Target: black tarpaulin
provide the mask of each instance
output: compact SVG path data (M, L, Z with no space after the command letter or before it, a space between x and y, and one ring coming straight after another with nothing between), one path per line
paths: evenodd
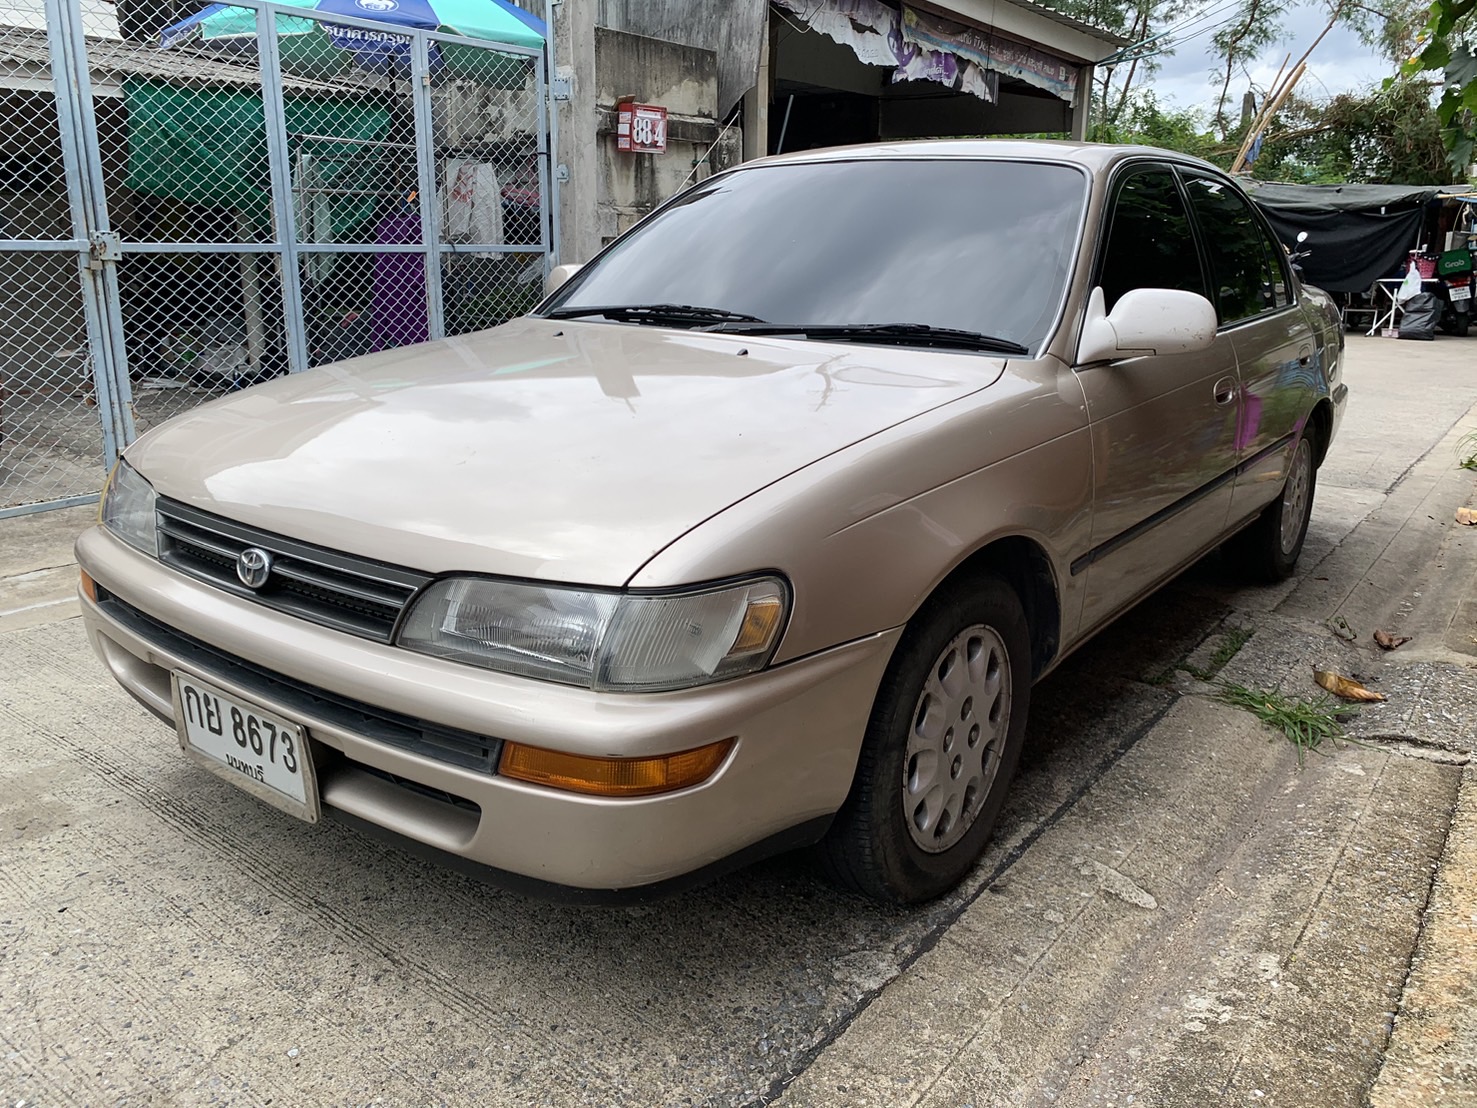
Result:
M1415 249L1422 224L1422 210L1416 208L1398 212L1357 212L1285 213L1275 209L1263 209L1277 236L1289 249L1311 251L1300 263L1307 282L1330 292L1366 292L1377 279L1389 275L1406 262L1409 250ZM1302 246L1295 246L1298 232L1308 231L1308 238Z
M1366 292L1376 279L1398 271L1418 242L1425 204L1444 190L1430 186L1340 185L1266 185L1256 186L1250 195L1267 217L1279 239L1291 250L1305 249L1311 252L1300 262L1307 282L1331 292ZM1308 238L1301 248L1296 245L1297 235L1306 230Z
M1360 212L1377 211L1382 208L1397 209L1418 208L1446 190L1437 186L1380 185L1366 184L1320 185L1300 185L1269 183L1260 185L1252 184L1253 196L1261 207L1290 212L1356 211Z

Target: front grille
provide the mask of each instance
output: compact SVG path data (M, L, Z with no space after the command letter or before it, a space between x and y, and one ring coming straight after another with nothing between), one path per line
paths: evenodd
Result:
M309 720L315 719L360 736L447 764L491 775L495 773L502 744L498 739L435 724L324 690L251 663L171 628L99 587L99 606L106 615L158 649L178 657L206 678L223 679L280 706L288 716Z
M429 576L384 563L307 544L207 513L161 496L157 504L160 558L165 564L229 592L306 620L380 642L389 642L399 618L413 594L432 580ZM237 558L250 547L266 551L273 559L267 582L253 590L237 577Z
M374 776L412 793L480 815L481 807L473 801L447 791L422 784L367 764L355 762L354 766L360 771Z

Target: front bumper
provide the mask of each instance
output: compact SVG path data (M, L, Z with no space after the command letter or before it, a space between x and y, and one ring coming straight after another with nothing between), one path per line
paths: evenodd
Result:
M838 809L848 793L872 700L901 629L887 631L742 679L677 693L605 694L501 675L385 646L287 616L183 576L94 527L77 541L78 563L113 600L82 602L84 619L93 648L123 687L160 718L174 722L169 673L184 670L305 727L313 743L323 806L423 846L536 882L583 890L627 890L674 881L800 827L819 828ZM638 756L678 752L730 737L738 741L725 763L703 784L674 793L630 799L588 797L526 784L370 737L374 726L356 726L345 702L469 737L483 736L593 756Z

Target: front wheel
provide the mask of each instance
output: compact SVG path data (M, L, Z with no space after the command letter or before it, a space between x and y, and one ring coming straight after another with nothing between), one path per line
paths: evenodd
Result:
M1305 429L1294 447L1282 493L1261 514L1254 523L1234 539L1232 548L1238 562L1253 579L1267 583L1274 583L1285 579L1292 574L1302 550L1309 524L1316 487L1316 473L1312 444Z
M1029 629L1017 594L999 578L983 577L933 598L909 625L884 676L865 735L851 791L820 848L823 863L833 879L877 900L910 904L936 897L956 885L975 863L987 843L1021 754L1031 687Z

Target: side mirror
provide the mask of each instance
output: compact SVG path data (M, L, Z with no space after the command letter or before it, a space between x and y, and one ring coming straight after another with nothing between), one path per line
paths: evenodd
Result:
M1309 238L1309 233L1306 231L1300 231L1296 237L1296 242L1299 246Z
M548 274L545 284L545 296L550 295L577 273L582 267L582 263L572 263L555 266Z
M1187 353L1209 348L1214 340L1217 327L1216 312L1209 300L1199 294L1178 290L1150 288L1130 290L1119 299L1111 314L1105 312L1103 290L1099 287L1091 291L1076 363L1081 364L1141 356Z

